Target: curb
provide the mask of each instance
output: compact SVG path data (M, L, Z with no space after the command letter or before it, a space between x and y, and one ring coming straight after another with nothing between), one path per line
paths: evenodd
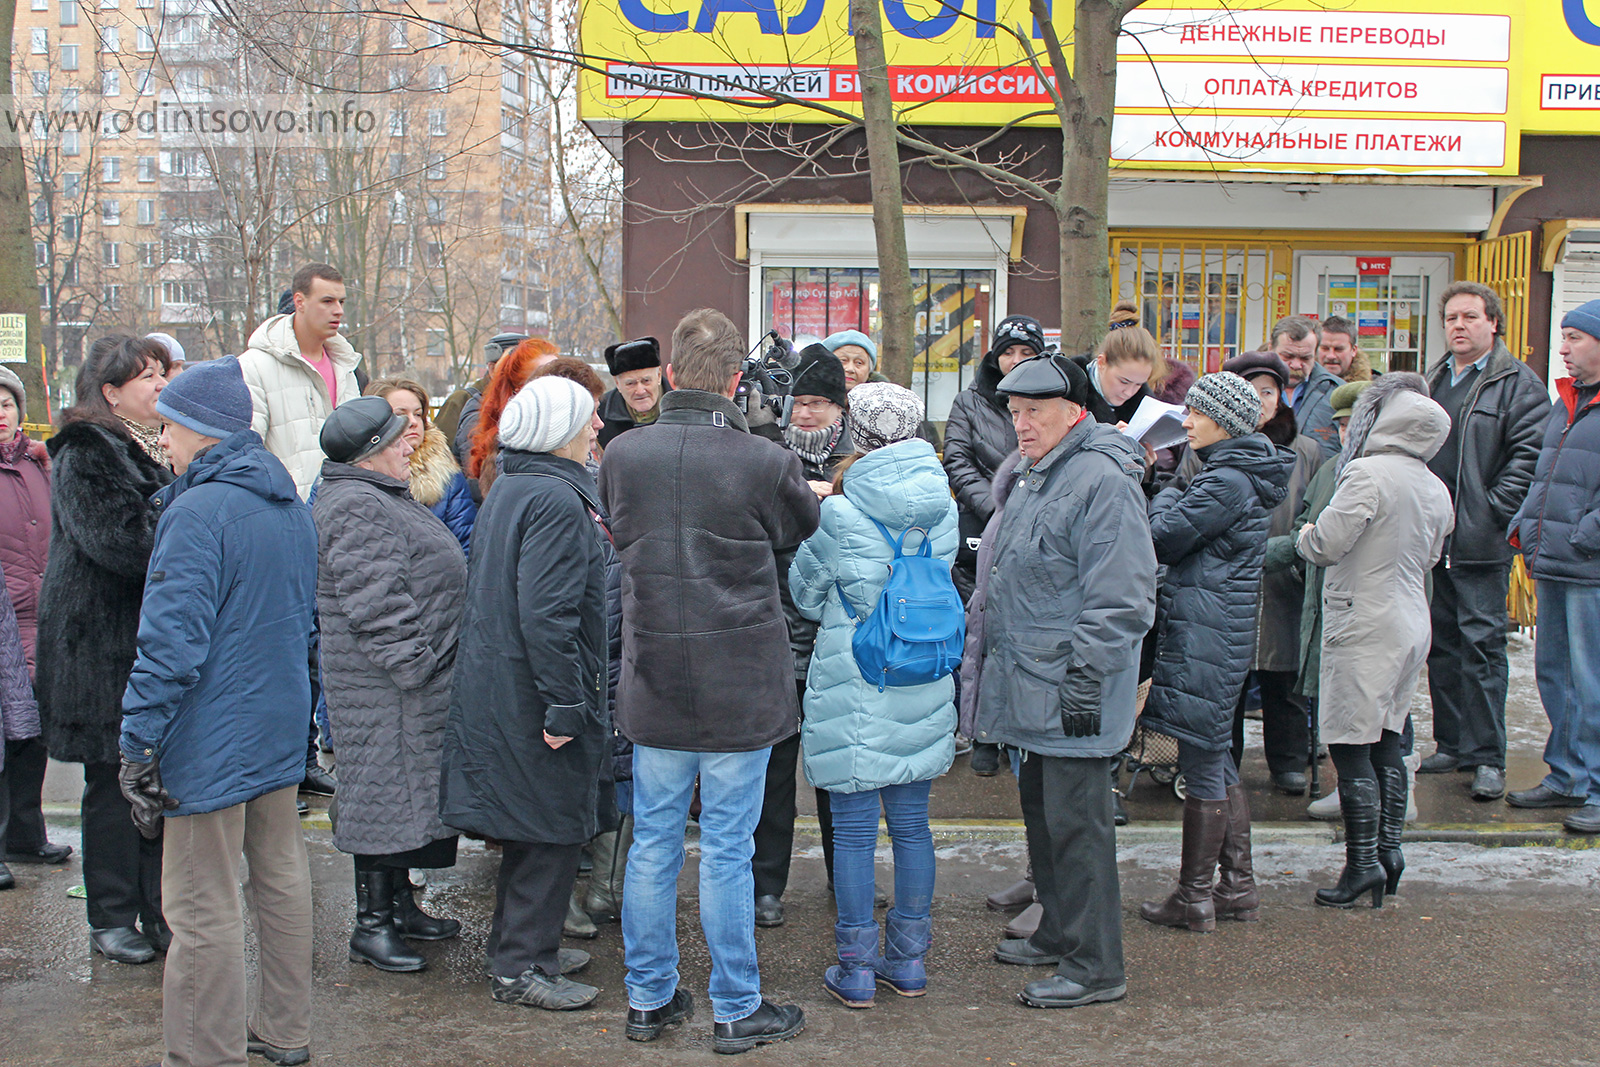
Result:
M1523 824L1412 824L1406 828L1404 841L1472 844L1483 847L1549 847L1577 850L1600 849L1600 836L1568 833L1559 822ZM1025 841L1023 820L981 820L943 819L929 821L935 842L945 846L968 843L1019 844ZM1342 826L1339 821L1298 823L1270 822L1252 823L1251 831L1253 843L1331 844L1343 841ZM1145 822L1117 828L1118 845L1166 844L1181 841L1181 822ZM74 826L79 823L79 806L56 804L42 807L47 820L55 825ZM326 808L315 807L300 820L303 827L332 832ZM799 816L796 820L797 833L814 836L821 832L815 816ZM689 840L698 840L697 828L691 823ZM879 838L887 844L886 831Z

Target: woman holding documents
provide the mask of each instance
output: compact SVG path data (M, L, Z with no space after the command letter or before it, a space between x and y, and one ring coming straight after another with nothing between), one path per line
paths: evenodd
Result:
M1310 740L1306 699L1296 692L1300 660L1299 624L1304 598L1304 579L1300 570L1284 568L1265 573L1258 602L1258 634L1253 665L1260 685L1265 753L1274 788L1296 797L1306 791ZM1272 351L1255 351L1227 359L1222 368L1240 375L1256 389L1263 405L1257 427L1280 451L1294 454L1286 498L1271 512L1269 538L1288 535L1303 505L1307 485L1322 464L1324 455L1320 442L1297 431L1294 412L1280 399L1290 376L1285 362ZM1241 687L1233 725L1233 759L1237 766L1243 754L1244 691Z
M1116 322L1093 355L1077 356L1076 360L1086 373L1091 385L1087 408L1097 422L1116 425L1130 423L1145 398L1151 396L1148 383L1162 360L1155 338L1135 321Z

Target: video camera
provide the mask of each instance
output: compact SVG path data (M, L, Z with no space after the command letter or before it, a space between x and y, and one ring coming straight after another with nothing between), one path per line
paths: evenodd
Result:
M787 426L792 403L793 371L799 364L799 356L790 342L774 331L768 331L747 355L741 367L741 378L733 399L747 418L756 410L764 407L773 414L780 426Z

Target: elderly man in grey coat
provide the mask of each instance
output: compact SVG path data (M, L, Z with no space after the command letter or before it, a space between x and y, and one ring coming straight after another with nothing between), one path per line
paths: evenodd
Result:
M1126 994L1109 760L1125 747L1133 728L1140 646L1154 619L1156 563L1140 481L1145 466L1133 440L1085 415L1089 384L1083 369L1056 354L1023 361L1002 380L1023 458L995 540L985 611L985 652L974 739L1022 749L1019 789L1042 918L1032 938L1005 940L994 953L1002 963L1056 967L1055 975L1027 984L1018 997L1028 1007L1070 1007L1117 1000Z

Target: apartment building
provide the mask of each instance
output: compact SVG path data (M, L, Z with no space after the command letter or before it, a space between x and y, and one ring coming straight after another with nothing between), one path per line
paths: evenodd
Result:
M27 164L45 341L52 391L60 397L90 341L108 332L165 330L203 358L240 351L254 326L272 312L298 264L325 259L344 271L350 293L346 330L373 374L410 373L439 391L472 375L484 338L507 329L538 333L548 322L543 266L549 239L548 109L539 70L510 48L494 53L455 42L410 18L357 15L331 7L322 17L279 18L269 8L235 4L231 21L205 0L17 0L13 55L14 115ZM492 18L506 41L524 40L543 24L543 7L502 7L473 3L473 19ZM462 21L461 0L436 5L443 21Z

